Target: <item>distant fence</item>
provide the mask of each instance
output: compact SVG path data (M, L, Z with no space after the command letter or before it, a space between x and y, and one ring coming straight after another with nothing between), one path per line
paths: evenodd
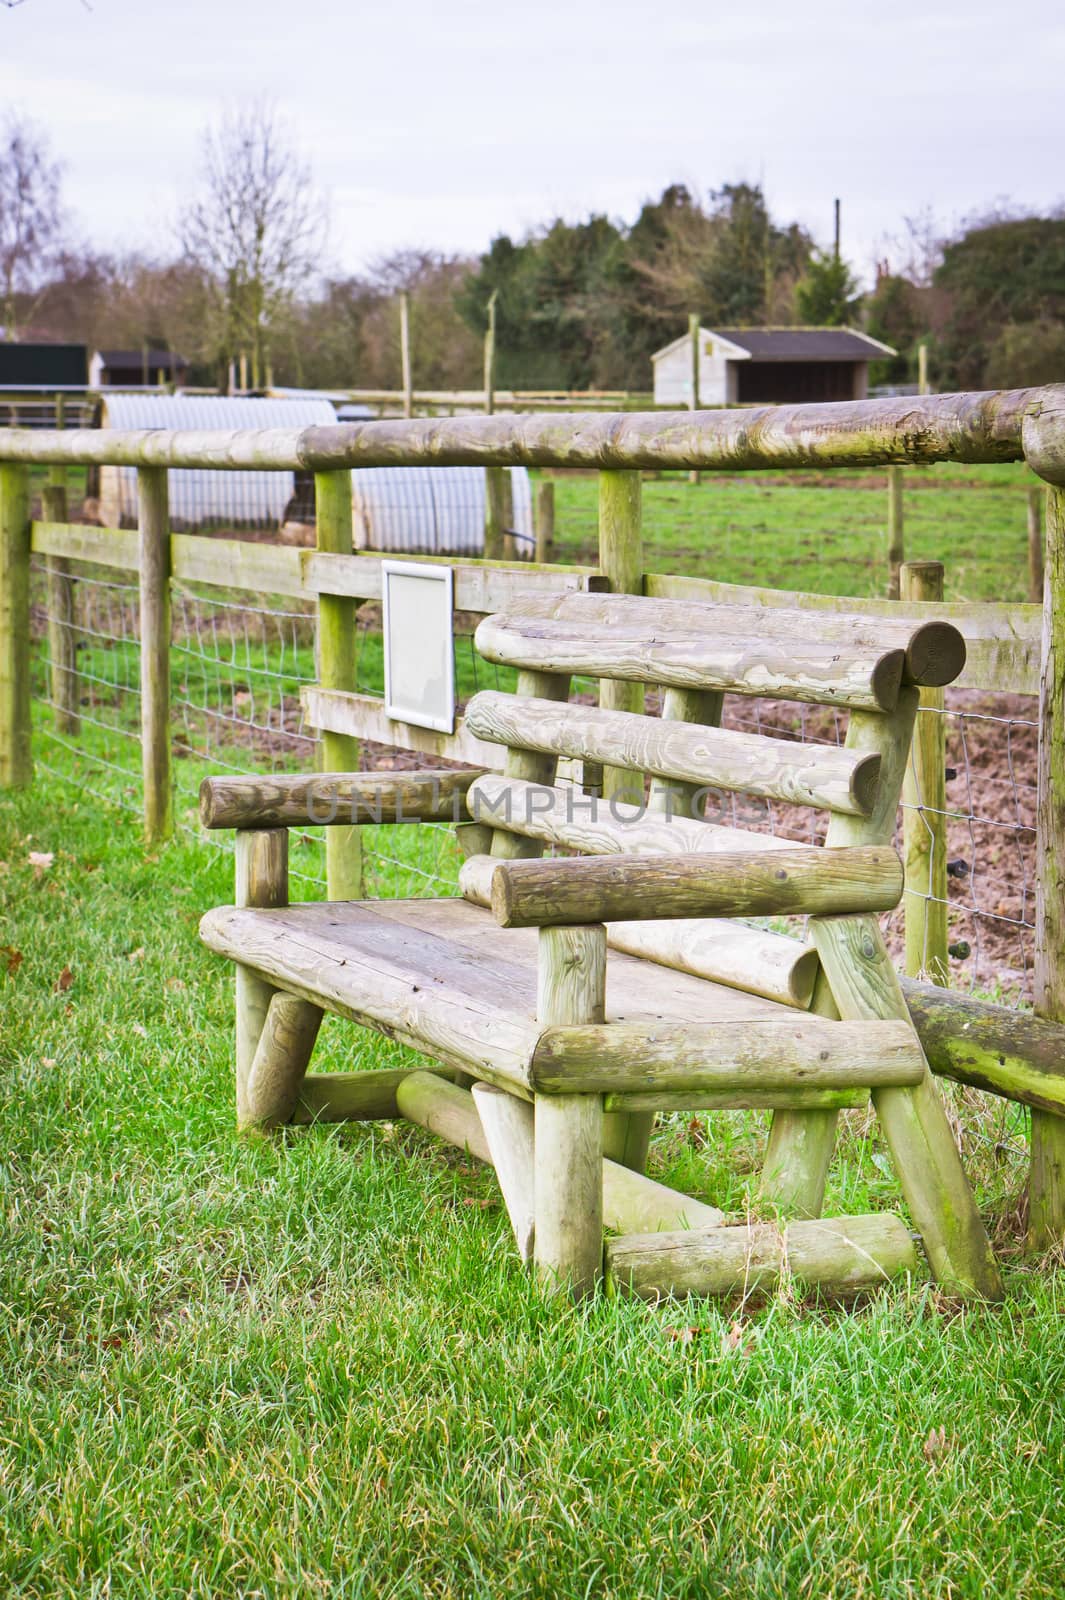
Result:
M479 417L229 434L0 432L0 784L29 781L30 675L33 674L47 766L47 744L78 762L84 783L144 811L151 835L165 834L190 808L203 772L348 765L357 740L377 765L409 760L485 760L460 718L452 736L391 722L383 710L379 632L373 605L381 597L381 557L351 552L351 471L365 466L483 465L490 470L490 550L498 554L506 525L500 485L505 465L596 468L600 472L599 563L595 569L454 560L456 610L476 617L538 588L595 587L673 597L897 615L900 602L838 600L645 572L640 530L639 470L794 469L1023 459L1054 478L1065 432L1065 391L1017 392L763 411L564 417ZM1060 697L1046 697L1040 717L1032 698L1054 666L1040 641L1054 637L1065 585L1052 577L1045 606L910 603L914 613L943 616L959 624L969 641L969 665L944 706L926 705L921 721L935 728L905 804L927 844L916 852L905 904L907 964L953 977L967 969L985 984L1008 967L1018 978L1013 997L1036 969L1035 999L1044 1015L1065 1016L1065 954L1056 899L1047 888L1065 855L1059 820L1043 798L1064 743ZM318 486L317 549L291 548L171 533L166 496L167 469L313 472ZM140 526L136 531L69 524L63 503L63 470L72 464L134 467L139 477ZM440 830L418 830L420 859L405 842L386 860L366 853L369 879L429 889L454 881ZM840 720L801 707L782 725L774 706L772 730L796 738L837 741ZM458 633L455 650L461 698L493 681L495 670L477 660L468 631ZM362 892L346 864L327 853L343 842L335 829L325 845L324 878L331 891ZM309 833L297 850L296 868L318 889L323 880L323 845ZM42 518L31 524L27 467L51 467ZM600 702L625 710L642 694L641 686L603 682ZM1062 490L1049 490L1051 571L1063 532ZM768 724L761 702L730 701L734 725ZM32 618L44 648L31 662L29 560L33 559ZM950 904L952 953L933 908ZM1015 871L988 870L991 855L1015 857ZM334 657L329 639L353 637L357 648ZM769 825L790 833L794 818L767 815ZM316 633L316 620L329 614L325 633ZM987 697L1013 697L999 709Z

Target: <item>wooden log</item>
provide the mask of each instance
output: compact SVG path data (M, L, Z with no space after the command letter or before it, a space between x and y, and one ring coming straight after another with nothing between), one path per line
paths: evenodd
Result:
M299 1101L301 1087L319 1030L323 1014L320 1008L289 994L276 992L270 1001L248 1076L245 1095L246 1127L270 1128L283 1126L291 1121Z
M739 853L732 855L599 857L514 862L498 866L492 880L492 912L502 927L558 926L629 919L712 916L820 915L893 909L902 893L902 865L893 850L879 846L868 848Z
M608 471L599 473L599 564L614 593L642 594L643 582L642 489L640 473ZM642 713L644 708L643 682L622 682L611 676L603 676L599 686L599 705L603 710L634 714ZM641 774L604 762L602 772L602 792L605 799L620 798L643 800L643 782Z
M293 1124L333 1123L337 1122L391 1120L400 1116L396 1095L398 1087L411 1073L412 1068L387 1068L344 1073L310 1074L303 1079L291 1120ZM434 1069L434 1075L442 1079L451 1077L450 1069L438 1064Z
M1046 573L1043 627L1037 795L1036 925L1035 942L1035 1008L1038 1016L1065 1023L1065 743L1065 488L1049 488L1046 497ZM1033 1107L1031 1121L1031 1165L1029 1181L1029 1245L1034 1251L1061 1245L1065 1239L1065 1122Z
M24 467L0 464L0 788L18 788L30 785L33 774L31 747L30 615L30 525L29 474Z
M964 635L965 650L964 665L956 679L960 686L994 692L1038 693L1041 609L1026 603L951 602L936 606L934 616ZM922 623L917 608L889 600L808 594L747 585L734 585L707 579L656 573L645 574L645 594L657 599L700 604L712 603L753 608L765 621L752 620L752 629L770 628L769 615L782 611L805 611L808 630L814 613L820 637L823 618L865 619L889 631L878 640L883 647L898 643L890 631L903 622ZM903 677L908 682L916 681L909 663Z
M752 620L749 608L734 618L723 618L724 608L713 608L698 627L687 619L682 627L656 616L676 602L642 601L643 616L633 607L598 594L582 596L591 604L561 606L548 595L517 604L505 614L484 618L476 632L478 653L496 663L643 682L655 682L685 690L715 689L806 702L891 711L896 704L906 662L904 648L874 644L851 645L812 636L808 618L803 635L786 638L738 630ZM707 721L703 716L672 720Z
M409 299L408 291L401 291L399 295L401 374L403 391L403 416L410 419L413 415L413 391Z
M473 1100L480 1118L491 1159L496 1171L521 1260L528 1263L533 1257L535 1226L534 1173L534 1112L532 1106L491 1085L475 1083L472 1089Z
M443 769L436 771L326 774L207 778L200 784L200 822L207 828L261 828L369 823L397 823L426 821L459 823L465 815L464 795L479 773Z
M615 1232L651 1232L679 1228L705 1228L721 1225L724 1213L610 1160L603 1161L603 1224ZM468 1090L440 1084L436 1071L400 1074L405 1078L418 1078L418 1083L405 1095L406 1103L417 1113L410 1118L481 1160L491 1162L491 1153L472 1094ZM304 1093L319 1080L312 1076L304 1080Z
M497 561L503 559L504 551L506 469L500 466L493 465L485 467L485 505L484 560Z
M930 1073L918 1087L873 1088L872 1097L903 1193L937 1281L953 1292L996 1300L1003 1296L1002 1282L940 1098ZM905 1002L876 920L866 917L812 919L809 930L842 1017L847 1020L908 1018Z
M81 726L80 709L81 689L77 667L78 644L74 579L69 558L53 557L47 563L48 626L50 667L50 689L56 728L60 732L77 736ZM42 507L46 520L53 525L66 525L68 516L66 467L51 468L50 481L42 491Z
M723 1110L749 1110L812 1113L869 1108L869 1090L862 1088L841 1089L797 1087L788 1089L763 1089L753 1082L747 1086L725 1091L665 1089L610 1093L603 1096L605 1113L685 1112L694 1111L706 1113Z
M879 753L882 763L876 806L865 819L834 815L830 820L826 843L833 848L888 845L894 836L898 804L911 746L919 692L910 686L901 692L895 713L886 716L855 710L850 716L845 747L857 753ZM763 1196L786 1212L819 1217L835 1141L837 1118L833 1111L798 1112L784 1111L774 1116L762 1176ZM841 1015L831 985L825 980L816 986L811 1007L820 1014L834 1019Z
M239 833L235 842L235 902L238 907L274 907L286 905L288 900L288 833L283 828L265 831ZM238 1129L245 1127L249 1119L247 1084L267 1013L275 988L256 971L238 960L235 966L235 1038L236 1108Z
M934 1074L1025 1104L1058 1119L1065 1119L1065 1027L1059 1022L1034 1016L927 983L902 980L902 991L929 1064Z
M149 843L168 837L173 829L170 732L170 638L171 626L168 480L166 469L152 467L138 470L138 525L140 544L139 585L141 730L144 834Z
M671 921L616 922L607 926L608 947L802 1010L809 1006L818 969L817 952L799 941L722 919L677 919ZM491 880L497 862L483 854L470 856L460 869L459 886L464 899L488 908L491 904Z
M1045 489L1041 485L1028 488L1027 493L1028 582L1028 598L1034 604L1042 605L1044 585L1044 547L1042 513Z
M874 803L879 774L879 755L856 756L835 746L805 745L758 735L663 721L631 713L572 705L561 708L541 700L527 700L495 691L480 691L467 705L466 727L480 738L518 748L588 759L692 783L860 815L867 814Z
M317 609L317 647L319 684L324 691L354 691L356 686L356 605L351 599L320 594ZM353 549L353 520L351 472L342 470L335 473L319 473L315 478L317 550L350 556ZM332 827L326 835L326 873L328 898L335 900L359 899L364 891L361 834L357 826ZM359 766L359 742L348 734L321 727L321 764L324 772L356 772Z
M888 490L888 533L887 540L888 598L900 599L900 568L904 560L904 520L903 497L904 480L902 466L894 465L887 468Z
M913 978L925 973L934 983L948 983L947 854L945 697L942 688L922 688L902 793L903 856L906 890L904 897L905 970ZM941 602L944 570L941 562L904 562L900 569L900 596L906 602Z
M602 1163L603 1159L602 1108L599 1096L580 1094L538 1095L535 1099L535 1263L538 1276L547 1288L581 1297L592 1292L601 1274L603 1221ZM541 1028L604 1021L605 1012L606 935L602 926L541 929L539 937L537 1003L537 1021Z
M537 563L551 563L554 551L555 523L555 487L553 482L547 480L539 482L536 489L535 512L535 559Z
M596 795L586 795L571 787L563 788L489 773L477 777L467 793L469 815L486 825L495 822L513 832L519 832L553 845L597 855L690 855L755 851L768 854L783 850L812 849L778 837L688 816L688 797L682 796L680 812L614 800L608 803Z
M689 1295L720 1296L767 1294L792 1281L813 1290L846 1297L874 1289L898 1276L917 1271L916 1251L904 1222L892 1213L794 1222L782 1230L772 1223L626 1236L606 1241L605 1269L608 1292L624 1292L652 1301Z
M697 468L731 470L841 466L873 467L888 463L991 462L1027 459L1043 477L1058 470L1056 449L1065 462L1065 446L1054 445L1061 426L1053 404L1058 389L1043 388L695 412L542 413L510 416L395 419L294 429L221 431L5 429L4 456L9 462L144 465L201 468L329 471L359 466L414 465L482 465L501 458L513 465L661 470Z
M530 1084L537 1093L653 1094L663 1090L725 1094L733 1091L870 1088L874 1085L913 1085L923 1081L925 1060L909 1021L844 1023L791 1013L779 1019L672 1024L665 1021L651 1030L648 1025L617 1022L544 1028L530 1063Z
M537 752L524 748L509 748L506 753L504 773L508 781L547 786L553 785L557 774L557 757L549 753ZM521 701L536 696L538 703L566 704L569 691L569 677L530 670L519 671L515 698ZM536 858L542 854L542 844L533 837L506 825L495 828L491 850L493 857L508 860Z

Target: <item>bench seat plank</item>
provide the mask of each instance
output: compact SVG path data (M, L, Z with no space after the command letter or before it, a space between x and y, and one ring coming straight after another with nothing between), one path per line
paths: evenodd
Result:
M221 907L205 914L200 933L209 948L257 971L276 986L368 1026L477 1077L524 1094L530 1093L530 1067L541 1032L535 1018L537 938L535 930L501 930L487 910L458 899L303 904L273 909ZM609 953L607 969L607 1019L646 1027L794 1017L796 1012L773 1002L618 952Z

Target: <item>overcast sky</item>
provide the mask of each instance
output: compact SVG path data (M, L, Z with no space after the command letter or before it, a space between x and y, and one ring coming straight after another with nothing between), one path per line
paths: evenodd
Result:
M330 200L332 262L353 271L376 255L406 245L476 253L500 230L516 235L558 214L574 220L594 209L630 221L643 200L677 179L700 191L737 179L763 182L775 216L803 221L822 242L830 241L833 196L842 197L844 249L864 277L906 216L930 207L945 224L1000 200L1045 208L1065 201L1065 9L1060 0L999 1L831 0L678 0L658 6L632 0L373 0L63 0L0 0L0 106L24 110L44 124L66 168L66 194L78 228L98 246L173 249L175 214L195 185L200 130L226 106L260 94L275 100Z

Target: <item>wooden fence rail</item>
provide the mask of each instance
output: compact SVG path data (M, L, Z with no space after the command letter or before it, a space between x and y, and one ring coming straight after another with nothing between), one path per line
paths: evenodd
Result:
M767 606L796 605L896 618L903 613L948 619L963 628L970 649L961 687L1042 696L1038 823L1037 998L1042 1017L1065 1022L1065 926L1060 915L1065 833L1053 795L1065 782L1061 678L1065 597L1065 497L1059 487L1049 497L1047 575L1043 605L944 605L904 572L902 600L839 600L642 571L639 469L723 470L1025 460L1052 485L1065 484L1065 386L984 394L908 398L843 405L775 407L735 412L467 417L234 433L0 431L0 788L30 782L29 569L32 552L52 561L52 606L74 581L70 562L98 564L140 575L145 823L154 838L171 827L168 725L169 586L193 584L279 595L318 605L319 684L304 697L311 722L322 730L326 771L352 766L358 739L367 737L485 764L483 750L460 720L454 736L427 733L390 722L379 700L356 694L351 643L355 603L381 597L381 556L351 552L350 469L355 466L476 464L598 468L600 475L600 567L497 561L452 561L456 608L482 614L505 608L516 594L599 589ZM301 550L170 534L165 514L169 467L314 470L320 510L317 550ZM139 469L142 520L136 533L69 525L60 493L63 468L73 464L117 464ZM1065 1234L1065 1120L1045 1095L1033 1117L1032 1237L1040 1245ZM362 892L356 830L334 829L328 877L333 895ZM76 661L56 656L52 693L59 714L77 718ZM33 464L54 468L43 520L31 523L27 467ZM943 750L919 751L921 793L932 810ZM925 897L920 944L938 977L941 934L929 934L931 902ZM546 496L537 546L546 555L554 517ZM940 895L927 861L921 869L924 895ZM891 561L901 560L901 520L892 529ZM611 684L607 693L627 700L639 686ZM693 711L677 704L667 713L685 719Z

